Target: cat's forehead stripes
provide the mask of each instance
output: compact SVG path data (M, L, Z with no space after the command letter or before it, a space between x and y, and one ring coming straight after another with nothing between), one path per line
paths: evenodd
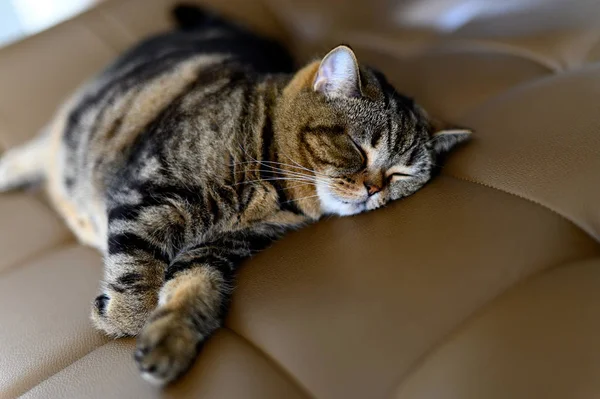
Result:
M373 147L368 144L364 145L363 150L367 157L367 166L370 168L387 168L393 160L393 154L388 154L386 142L388 139L379 141L377 147Z
M361 147L367 158L367 168L373 169L377 168L385 170L387 175L398 173L413 175L418 172L418 168L415 167L420 154L419 148L414 146L398 156L391 155L387 153L386 145L382 140L377 147L373 147L367 144Z

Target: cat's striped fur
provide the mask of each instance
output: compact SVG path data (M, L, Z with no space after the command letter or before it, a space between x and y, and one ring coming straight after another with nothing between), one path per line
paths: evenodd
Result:
M92 316L95 325L113 337L139 335L135 358L145 378L162 383L171 381L190 366L201 343L221 325L232 287L235 270L240 261L265 248L285 231L318 219L323 213L351 214L379 207L389 201L411 194L429 180L435 156L468 136L466 131L432 135L432 124L418 107L395 91L380 74L359 65L348 47L338 47L320 63L315 61L293 75L288 55L277 45L184 6L176 11L185 29L154 38L135 48L82 88L61 109L45 133L35 141L7 153L0 163L0 188L5 189L44 179L53 204L82 242L97 248L105 255L105 273L100 294L93 303Z

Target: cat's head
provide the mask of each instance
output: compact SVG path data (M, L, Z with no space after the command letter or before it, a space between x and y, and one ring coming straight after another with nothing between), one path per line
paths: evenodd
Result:
M468 139L471 133L468 129L439 129L421 108L408 98L396 92L381 74L358 63L350 47L340 46L331 51L318 63L314 63L299 71L283 93L288 97L285 121L287 134L295 139L295 155L305 167L315 172L316 192L322 213L348 215L378 208L390 201L411 195L429 181L437 159L456 145Z

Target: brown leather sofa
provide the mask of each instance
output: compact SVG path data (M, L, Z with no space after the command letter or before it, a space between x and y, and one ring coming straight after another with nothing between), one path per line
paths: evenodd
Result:
M329 398L468 399L599 398L600 386L600 1L576 0L505 1L508 14L497 14L501 1L492 0L459 29L443 32L431 28L431 20L449 25L486 0L419 1L263 0L210 0L213 7L263 32L283 39L303 60L341 42L352 44L360 59L381 68L401 91L411 94L436 116L477 130L473 141L452 155L438 178L414 196L378 211L350 218L333 218L291 234L244 266L226 326L210 340L190 374L162 392L141 380L132 360L133 339L111 341L94 330L87 316L101 276L101 259L94 251L80 246L39 196L17 193L0 197L0 397L53 398ZM113 0L61 25L0 50L0 141L3 149L27 140L47 122L60 99L128 46L151 33L169 28L169 0Z

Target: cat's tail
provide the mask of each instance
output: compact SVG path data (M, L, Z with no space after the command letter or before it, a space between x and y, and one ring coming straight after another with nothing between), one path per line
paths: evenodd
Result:
M50 149L49 136L44 134L20 146L7 151L0 159L0 192L9 191L15 189L23 188L38 184L45 180L47 162Z

